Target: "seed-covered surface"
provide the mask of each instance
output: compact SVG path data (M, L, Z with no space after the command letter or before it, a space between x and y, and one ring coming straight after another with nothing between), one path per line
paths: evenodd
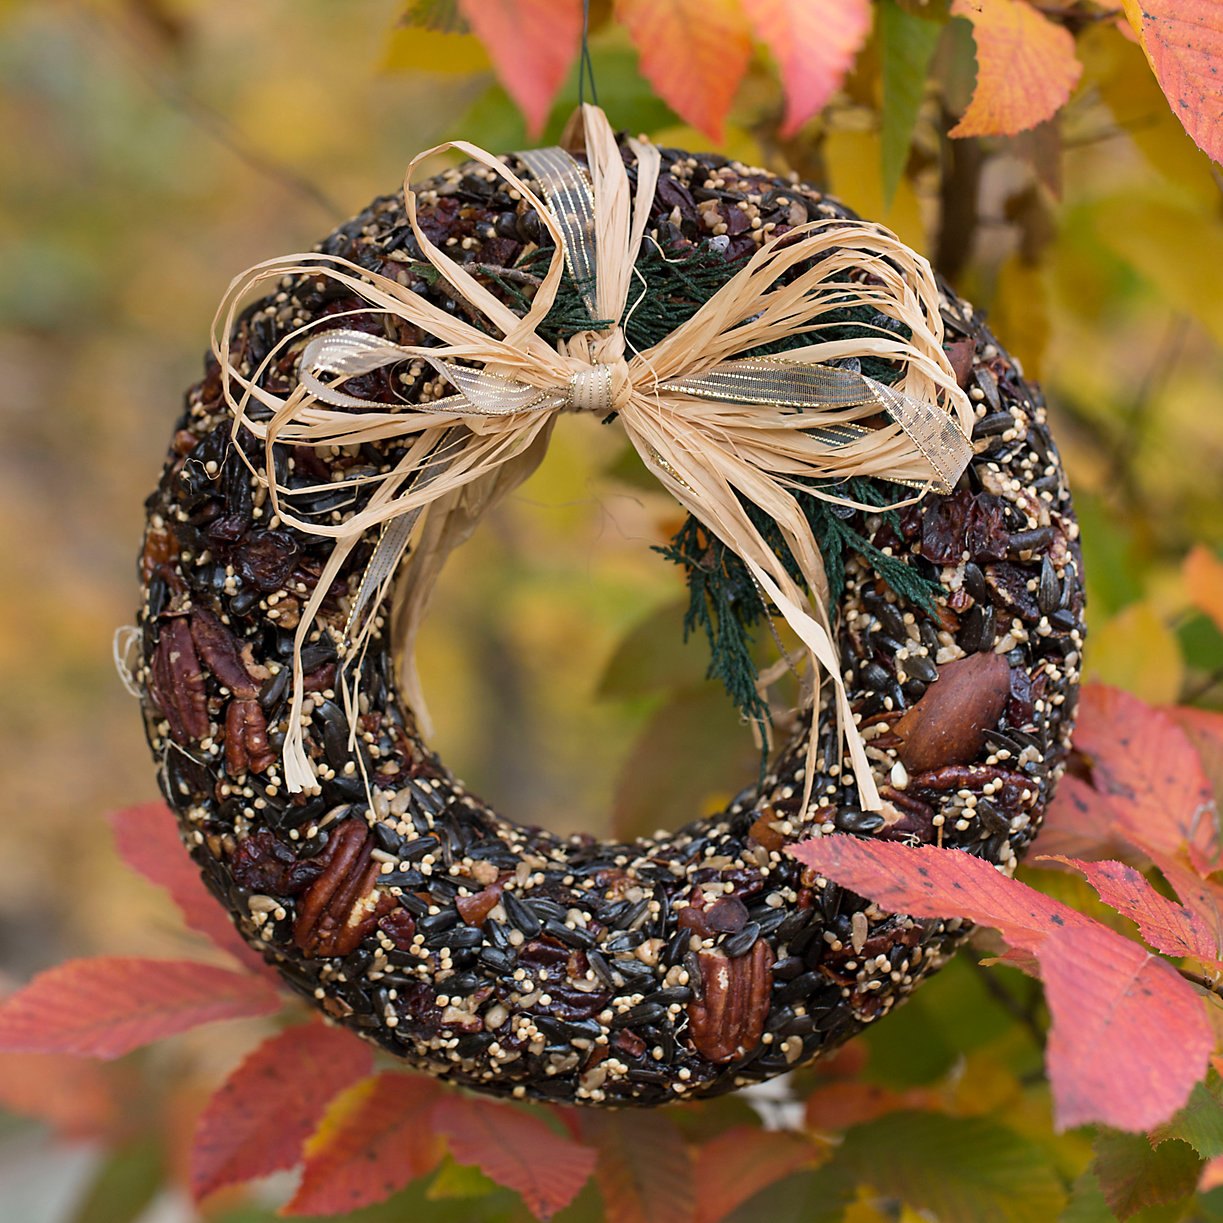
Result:
M267 501L261 444L243 434L237 454L215 362L188 395L149 514L140 565L142 656L136 672L162 788L205 879L246 937L295 989L333 1018L422 1069L485 1091L581 1103L650 1105L723 1092L794 1069L878 1019L944 960L965 932L962 924L891 914L819 877L786 854L787 845L812 836L845 835L956 847L1011 869L1036 832L1067 751L1079 671L1083 600L1077 526L1041 398L967 304L946 293L943 304L947 352L976 409L973 461L951 496L926 498L894 519L856 513L855 529L943 587L931 608L903 601L859 559L850 557L836 624L853 704L884 802L882 812L862 812L829 715L809 809L801 810L806 732L800 729L763 777L721 814L662 838L617 844L511 824L466 789L422 742L396 691L389 641L382 637L365 658L355 744L374 789L367 793L338 686L336 646L370 548L359 549L329 592L304 657L306 744L321 778L317 793L288 795L280 773L294 631L326 558L328 543L280 524ZM851 214L821 193L721 159L666 151L649 237L670 253L702 246L736 262L794 224ZM435 178L419 196L424 231L507 299L532 291L531 255L544 238L537 216L483 168L467 165ZM398 197L381 198L320 246L399 281L451 311L469 311L426 274ZM398 454L369 445L344 449L278 448L276 478L298 489L297 510L336 523L361 501L357 477L388 468ZM253 371L276 342L309 321L362 307L333 283L306 276L245 311L234 334L236 363ZM413 365L349 381L349 393L418 402L442 392L431 369ZM429 342L402 323L367 314L340 320L409 343ZM299 347L290 345L266 377L277 391L292 386Z

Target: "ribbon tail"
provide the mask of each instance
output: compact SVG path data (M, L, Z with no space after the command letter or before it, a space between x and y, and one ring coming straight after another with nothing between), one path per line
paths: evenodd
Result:
M743 557L745 562L767 595L799 638L821 665L833 683L840 727L850 758L861 803L866 810L879 810L882 804L865 751L865 745L857 728L841 674L839 657L834 643L823 625L784 593L780 587L752 557ZM802 805L804 812L810 800L814 781L813 760L816 736L813 731L809 744L808 766L804 780ZM813 707L813 723L818 714L818 688Z
M951 415L935 406L897 391L891 387L870 379L865 379L895 423L899 425L928 462L935 476L936 491L945 494L951 492L971 459L973 452L972 444Z

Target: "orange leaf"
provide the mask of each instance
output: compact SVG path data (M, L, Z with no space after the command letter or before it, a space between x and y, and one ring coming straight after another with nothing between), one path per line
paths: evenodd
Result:
M1218 85L1217 66L1223 58L1223 13L1217 0L1142 0L1142 4L1127 0L1126 11L1132 23L1139 28L1142 44L1162 90L1179 120L1195 143L1216 162L1223 161L1223 96Z
M1142 874L1134 868L1115 861L1087 862L1057 855L1056 860L1082 873L1104 902L1135 922L1146 941L1157 950L1175 957L1191 956L1214 962L1223 957L1217 931L1212 931L1208 923L1187 904L1181 905L1159 894Z
M65 1053L111 1059L152 1042L216 1020L264 1015L277 1011L281 1003L275 991L257 977L189 961L104 957L70 961L42 973L0 1005L0 1052Z
M595 1167L595 1151L553 1130L541 1120L514 1107L450 1094L440 1100L432 1115L435 1127L447 1136L451 1153L458 1163L475 1165L490 1179L517 1192L537 1219L547 1220L570 1203L585 1185Z
M1094 1122L1133 1132L1149 1131L1183 1108L1194 1085L1204 1076L1214 1041L1211 1023L1194 988L1166 962L1095 922L1052 934L1038 951L1047 1002L1053 1019L1046 1050L1046 1063L1054 1095L1056 1124L1059 1131Z
M49 1123L64 1137L97 1139L109 1133L117 1120L118 1102L110 1068L75 1057L60 1054L0 1053L0 1108L19 1115L32 1117Z
M1067 100L1083 69L1076 59L1073 36L1023 0L953 0L951 15L967 18L973 24L978 74L971 102L960 121L949 133L953 137L1011 135L1029 129L1053 116Z
M582 20L582 0L459 0L459 10L488 52L499 80L526 116L528 131L534 137L542 130L555 96L577 55L581 40Z
M723 137L726 114L751 57L750 30L737 0L616 0L616 16L625 24L638 51L641 71L668 105L683 119L720 142Z
M1170 966L1131 941L1066 906L1001 873L989 863L964 852L831 836L805 842L792 848L793 855L832 880L889 908L920 918L957 916L997 928L1007 943L1038 962L1053 1021L1049 1041L1048 1070L1060 1129L1096 1120L1122 1130L1142 1131L1160 1124L1180 1108L1203 1073L1213 1040L1209 1019L1193 987Z
M180 839L174 815L163 802L151 802L114 811L109 817L118 852L128 866L168 893L181 912L187 925L252 969L262 972L270 972L260 956L242 940L225 911L204 885L198 870Z
M870 29L872 10L869 0L741 0L757 38L767 46L777 60L786 94L786 114L781 129L782 136L792 136L799 126L825 106L848 73Z
M1183 574L1189 599L1192 604L1211 618L1219 629L1223 632L1223 564L1212 551L1199 544L1190 551L1183 564Z
M1189 739L1167 714L1118 689L1091 684L1082 690L1074 746L1090 760L1094 788L1111 799L1116 817L1116 833L1155 860L1176 858L1186 851L1198 873L1207 874L1218 862L1217 815L1212 786Z
M700 1148L695 1162L696 1206L696 1223L718 1223L757 1193L815 1160L815 1154L811 1141L800 1135L782 1131L770 1132L740 1125L724 1131Z
M231 1074L211 1098L198 1120L191 1155L191 1187L197 1200L226 1185L244 1182L297 1164L303 1144L317 1126L333 1096L370 1071L373 1051L350 1033L314 1022L292 1026L262 1043Z
M691 1157L673 1120L658 1112L629 1114L617 1112L593 1114L583 1122L584 1135L599 1149L596 1176L603 1202L605 1223L694 1223L696 1191Z
M388 1072L362 1080L340 1094L328 1108L316 1132L306 1143L304 1169L299 1189L282 1212L289 1215L338 1214L381 1202L436 1166L441 1145L431 1125L431 1113L442 1087L436 1081L422 1076Z

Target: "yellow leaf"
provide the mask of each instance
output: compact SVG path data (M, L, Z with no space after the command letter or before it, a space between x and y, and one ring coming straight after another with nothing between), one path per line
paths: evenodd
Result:
M1191 603L1211 618L1223 632L1223 562L1204 546L1199 544L1188 555L1184 563L1184 577L1187 593Z
M1125 37L1116 27L1100 24L1087 29L1077 41L1077 51L1084 65L1084 80L1089 87L1094 86L1121 128L1150 164L1174 186L1212 209L1217 204L1218 189L1209 159L1194 143L1173 114L1139 47Z
M904 241L918 249L925 247L926 239L920 203L911 182L901 179L890 204L885 205L882 175L881 134L874 130L849 130L837 128L828 132L824 144L824 156L829 188L858 213L887 225Z
M737 0L616 0L615 15L626 25L637 49L641 71L666 103L684 120L719 142L722 138L726 115L749 61L751 50L749 26Z
M1214 216L1183 204L1175 195L1128 192L1094 202L1091 213L1099 238L1156 287L1173 309L1189 313L1207 329L1217 343L1223 344L1223 300L1218 291L1218 268L1223 266L1223 235Z
M392 29L384 49L380 67L387 72L426 72L450 75L466 75L489 71L491 65L488 55L479 40L470 34L448 33L413 27L400 26Z
M994 324L1000 335L1005 335L1009 351L1021 361L1026 376L1039 380L1043 378L1044 353L1050 337L1049 298L1046 269L1012 254L999 268L993 311Z
M1178 642L1165 621L1147 601L1129 606L1090 635L1086 655L1085 678L1119 687L1152 704L1173 704L1178 699L1184 672L1184 664Z
M786 95L786 112L780 133L784 136L792 135L801 124L824 107L847 74L871 27L871 6L868 0L741 0L757 37L767 46L778 62Z
M967 18L973 24L977 58L977 79L972 98L960 122L949 132L952 137L1017 134L1052 117L1068 99L1081 73L1071 34L1022 0L954 0L952 15Z

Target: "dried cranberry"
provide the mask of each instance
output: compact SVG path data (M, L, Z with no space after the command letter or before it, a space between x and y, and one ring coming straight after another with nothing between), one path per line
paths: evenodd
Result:
M242 578L264 593L270 593L281 588L294 569L299 549L293 537L284 532L269 530L254 532L238 552L238 562Z
M290 848L278 840L270 830L264 829L254 833L241 842L234 856L231 868L234 879L242 887L252 891L277 896L295 896L301 892L322 873L324 863L315 860L299 861Z

